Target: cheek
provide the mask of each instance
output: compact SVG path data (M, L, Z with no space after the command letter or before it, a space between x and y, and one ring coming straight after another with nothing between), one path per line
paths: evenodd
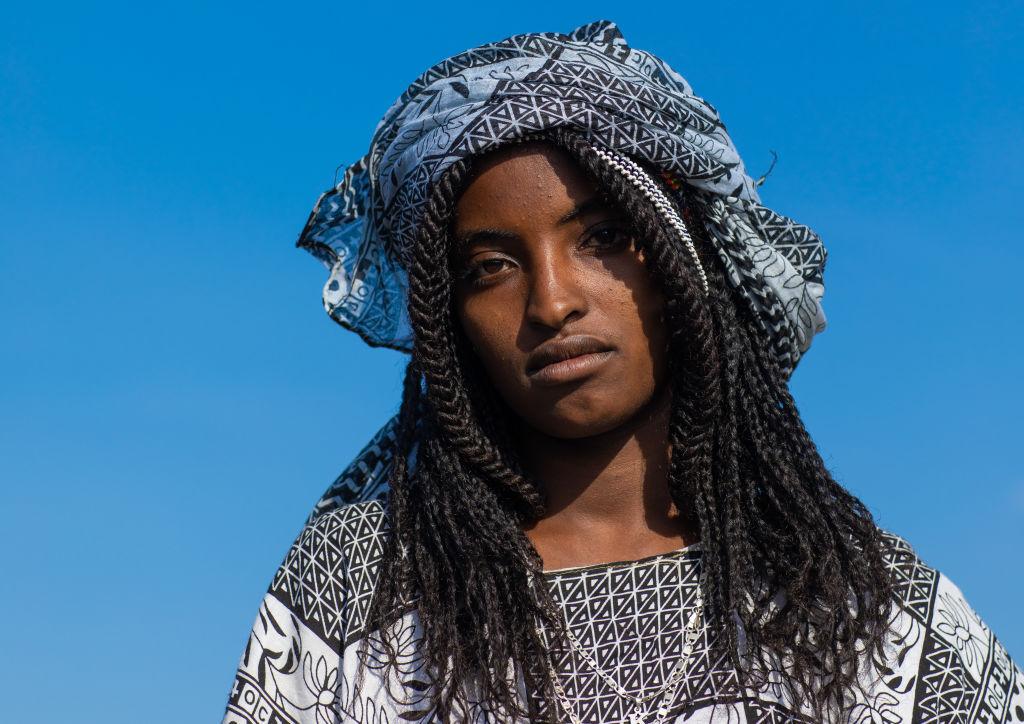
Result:
M667 339L661 306L652 300L652 304L641 307L632 307L628 323L630 334L629 343L629 354L632 364L627 384L634 389L643 387L648 392L662 385L667 375Z
M668 349L668 338L664 315L665 308L664 299L660 292L649 288L647 296L642 299L638 308L639 314L639 322L651 363L659 377L664 375L664 370L667 365Z
M488 377L503 396L515 387L514 382L517 378L517 365L521 355L516 345L516 334L518 327L518 317L512 304L488 304L476 298L468 301L456 300L456 318Z
M638 260L634 260L627 268L621 269L618 278L620 285L617 289L614 307L615 323L621 331L623 345L628 348L632 371L630 382L637 385L661 384L667 373L667 331L664 319L665 304L663 295L650 276L645 266Z

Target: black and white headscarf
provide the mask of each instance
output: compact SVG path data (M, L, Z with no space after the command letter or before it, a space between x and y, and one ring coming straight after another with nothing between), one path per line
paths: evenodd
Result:
M704 193L707 230L725 266L730 282L748 302L785 374L790 374L826 321L821 305L826 251L814 231L760 205L756 188L714 107L694 94L687 81L655 55L629 47L615 23L600 20L567 33L529 33L474 48L447 59L427 70L396 100L377 127L367 154L348 168L340 182L319 198L297 243L325 262L331 270L323 295L326 310L340 324L359 333L369 344L407 351L413 346L406 308L407 278L401 259L412 245L429 188L456 161L552 128L567 126L585 134L596 147L644 162Z

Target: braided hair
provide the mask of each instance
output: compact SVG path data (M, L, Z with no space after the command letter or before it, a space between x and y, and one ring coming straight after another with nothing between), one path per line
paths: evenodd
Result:
M599 157L582 134L558 128L543 137L568 152L600 188L632 220L637 247L664 294L672 401L668 433L671 451L668 487L675 505L695 518L701 540L705 610L718 642L745 684L757 683L758 674L784 661L785 684L795 701L808 701L819 715L843 706L863 671L865 651L880 655L892 603L892 583L883 561L883 537L865 506L833 479L802 422L784 374L759 335L753 315L727 283L705 227L717 223L702 192L689 189L679 209L696 241L711 291L706 295L680 240L649 200ZM422 713L443 721L463 718L474 702L482 702L496 719L554 719L557 712L548 655L564 643L557 637L546 646L537 628L558 632L564 626L544 582L541 559L523 529L545 513L543 490L520 465L507 424L511 413L494 391L462 332L453 309L453 276L449 264L449 227L460 192L470 178L472 158L456 162L432 187L415 246L409 254L409 310L415 342L405 379L388 503L390 534L367 622L368 630L386 632L401 613L415 607L422 627L421 653L430 681L422 690ZM395 642L382 633L389 666L399 663Z

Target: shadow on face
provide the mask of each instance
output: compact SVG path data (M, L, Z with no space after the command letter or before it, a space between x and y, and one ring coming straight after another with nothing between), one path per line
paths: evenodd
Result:
M539 142L508 147L483 157L458 201L452 224L453 297L457 319L495 390L520 420L544 434L560 438L583 438L606 433L631 421L664 391L668 376L663 297L637 249L631 222L568 153L552 145Z

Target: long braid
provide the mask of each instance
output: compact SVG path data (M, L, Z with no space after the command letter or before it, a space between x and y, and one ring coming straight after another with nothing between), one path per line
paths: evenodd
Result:
M447 224L468 166L460 163L435 185L421 224L420 242L410 258L409 312L417 337L407 373L401 420L408 422L412 398L423 397L415 421L415 444L410 437L400 441L400 450L417 445L416 462L411 470L403 461L392 470L389 510L393 531L368 617L370 629L385 630L412 597L420 614L426 670L437 673L429 710L440 720L456 719L466 705L463 686L472 683L498 711L524 714L515 689L507 681L508 662L536 660L543 646L535 627L539 620L553 626L552 607L522 594L536 587L542 563L522 529L522 522L542 513L542 500L535 486L520 472L504 436L484 427L478 412L486 384L474 378L474 366L464 364L451 314L451 281L447 264ZM399 660L394 641L384 638L391 662ZM551 685L541 677L536 683L543 694ZM400 589L400 582L412 579L408 590Z
M892 585L883 563L881 534L864 505L832 478L804 426L785 379L765 344L752 331L757 329L744 306L736 304L719 285L718 327L722 335L736 340L737 364L727 366L724 385L739 389L735 399L746 427L738 439L761 481L748 477L746 500L747 517L757 521L753 542L764 565L785 592L791 608L776 617L768 626L757 627L744 617L744 625L757 636L764 650L781 651L794 647L792 680L795 696L809 698L823 707L841 707L845 690L853 684L860 661L859 644L867 643L879 652L892 600ZM813 642L803 633L806 621L813 621ZM854 595L856 618L849 612L848 597ZM822 674L834 675L821 681Z
M681 240L649 201L575 133L560 129L546 138L570 153L599 186L633 220L639 252L664 293L672 401L668 430L671 453L668 486L675 505L700 528L706 609L735 667L757 681L749 662L788 656L793 697L812 702L818 712L839 705L856 680L859 645L866 643L878 650L891 602L891 583L882 561L882 539L867 509L832 478L800 418L785 380L748 309L729 286L704 226L719 224L710 198L691 190L682 204L711 288L706 295ZM522 524L544 514L543 493L521 468L503 420L510 415L469 348L453 313L448 226L471 165L463 160L434 184L409 263L409 309L416 340L405 383L399 429L399 461L392 470L389 512L392 531L368 620L371 630L384 630L398 613L414 603L422 624L425 670L433 672L428 704L438 720L458 719L470 701L484 700L497 716L554 717L557 707L537 623L557 633L562 623L542 575L540 558L524 533ZM769 599L781 589L787 605L773 611ZM535 692L523 701L516 685L524 678ZM565 644L556 634L549 645ZM405 464L415 448L415 463Z
M478 427L471 424L470 402L464 386L454 383L459 378L460 356L456 354L455 335L451 321L451 278L447 263L447 226L454 208L457 193L467 172L468 164L461 162L454 165L440 180L422 218L419 236L422 241L415 249L411 259L409 309L411 321L417 332L413 358L419 361L440 426L462 457L484 475L518 496L530 515L537 516L543 509L541 497L535 486L514 470L514 462L482 434Z

